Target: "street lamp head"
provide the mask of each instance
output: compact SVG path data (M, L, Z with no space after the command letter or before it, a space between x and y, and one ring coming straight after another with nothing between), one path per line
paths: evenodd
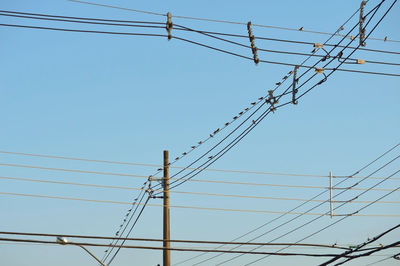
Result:
M64 237L60 236L59 235L56 239L56 242L62 245L65 245L69 243L68 239Z

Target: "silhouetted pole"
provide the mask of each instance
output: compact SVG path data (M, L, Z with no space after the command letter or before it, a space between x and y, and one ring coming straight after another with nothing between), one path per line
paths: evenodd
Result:
M164 192L163 193L163 229L163 248L164 246L163 255L163 265L166 266L170 266L171 264L171 251L169 250L170 246L170 212L169 208L170 204L169 191L169 152L166 150L164 150L164 163L163 188Z

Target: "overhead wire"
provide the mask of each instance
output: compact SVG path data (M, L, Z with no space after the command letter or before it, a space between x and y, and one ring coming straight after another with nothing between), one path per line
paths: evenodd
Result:
M21 181L34 182L56 184L69 185L90 187L101 188L117 189L132 190L139 190L146 191L147 189L142 188L119 186L113 186L93 184L87 184L72 182L67 182L37 179L20 178L14 177L8 177L0 176L0 179L5 179ZM205 196L228 197L244 198L257 199L280 200L287 201L308 201L308 199L298 198L293 198L271 197L262 196L246 195L231 194L209 193L193 192L183 191L170 191L171 193L180 194L184 194ZM378 203L387 204L396 204L400 203L400 201L385 201ZM358 201L356 200L351 203L369 203L369 201ZM378 189L374 191L390 191L390 189ZM368 188L353 188L353 190L365 190ZM326 202L323 200L311 200L311 202ZM347 189L346 187L341 189ZM337 187L333 189L338 189Z
M4 154L17 155L46 158L57 159L71 160L78 161L90 162L123 165L141 166L148 167L159 167L157 168L164 167L160 164L153 164L141 163L129 162L115 161L94 159L82 158L62 156L51 155L45 154L29 153L0 150L0 153ZM227 173L253 174L256 175L277 175L282 176L305 177L312 177L329 178L329 175L320 175L297 173L286 173L274 172L258 171L240 170L220 169L208 168L202 170L207 171L211 171ZM170 165L169 168L181 169L185 168L191 170L199 170L199 168L190 168ZM347 176L333 175L333 178L343 178ZM378 179L382 179L382 177L373 177Z
M232 44L250 49L251 49L251 46L240 43L219 37L214 36L214 34L194 29L190 28L177 24L174 25L181 28L175 28L175 30L179 30L181 29L189 31L198 33L212 38ZM325 55L320 55L313 53L304 53L298 52L286 51L267 49L257 47L257 50L260 51L272 53L277 53L281 54L294 55L307 56L324 58L327 56ZM398 66L400 66L400 63L386 62L369 60L365 60L366 63L379 64ZM359 60L355 58L349 58L347 59L356 62ZM240 37L244 37L248 38L248 36L243 35L239 35ZM308 67L306 66L302 66L306 68Z
M62 156L50 155L46 154L28 153L0 150L0 153L4 154L17 155L36 157L44 158L59 159L79 161L90 162L111 164L124 165L140 166L149 167L157 167L159 171L163 166L159 164L154 164L140 163L130 162L116 161L93 159L83 158ZM180 169L197 170L201 170L214 172L231 173L245 174L258 175L287 176L294 177L306 177L325 178L329 178L330 175L294 173L271 172L263 171L239 170L225 169L205 168L194 168L170 165L169 168ZM344 178L349 177L342 175L332 175L332 178ZM369 179L382 179L385 177L381 177L374 176ZM364 178L361 176L354 176L351 178ZM144 175L139 177L145 177Z
M354 216L353 214L349 215L346 215L342 218L330 224L329 224L321 229L305 237L298 241L295 242L298 243L307 239L321 232L338 223L349 217ZM391 191L380 197L371 203L370 203L366 205L354 212L354 213L358 213L368 207L372 205L382 199L388 196L394 192L398 191L400 188L399 186ZM262 258L256 260L250 263L246 264L247 265L245 266L250 265L261 260L265 258L266 257L262 257ZM400 172L400 170L399 170L392 174L393 175ZM283 248L277 251L278 252L279 252L287 248ZM345 204L343 204L335 208L337 208L342 206ZM306 225L311 223L309 222L305 224L302 225ZM312 223L315 219L311 221ZM362 194L365 193L364 191ZM298 226L296 229L299 228ZM390 178L390 176L387 177Z
M174 205L170 205L170 208L185 209L208 210L227 212L253 213L261 213L280 214L285 213L293 215L302 215L319 216L323 215L325 216L329 216L329 214L321 213L297 212L290 212L266 210L242 209L230 209L226 208L204 207L196 206ZM0 195L5 195L27 197L66 200L87 202L102 203L106 203L124 205L130 205L133 203L129 202L115 201L78 198L55 196L44 195L36 194L16 193L10 192L0 192ZM353 216L368 217L400 217L400 214L358 214ZM137 206L145 206L160 207L164 207L164 205L160 204L139 203L134 204ZM124 239L124 237L121 237L117 239ZM144 198L144 196L141 197Z
M265 255L267 254L279 256L297 256L320 257L332 257L337 255L335 254L324 254L302 253L284 253L262 252L235 251L215 250L211 250L188 248L171 248L148 246L144 246L122 245L117 245L118 248L138 249L153 250L167 250L176 251L199 252L220 252L235 253L248 254ZM33 243L37 243L50 244L61 245L55 241L39 240L30 239L8 238L0 238L0 241L18 242ZM97 247L111 247L107 244L96 243L78 242L74 242L70 245L92 246Z
M255 237L254 237L247 241L250 242L256 240L274 231L275 231L283 226L288 224L293 221L298 219L304 215L300 214L283 223L279 224L271 229ZM290 231L286 233L275 238L268 242L272 242L297 230L319 219L324 216L319 216L313 220L297 227ZM271 223L286 215L285 213L280 216L274 219L269 221L258 227L240 236L239 239L262 228ZM391 149L387 151L376 159L359 170L354 173L356 174L363 170L369 166L377 160L381 158L388 153L393 150L393 146ZM295 210L318 197L328 191L327 190L320 193L313 197L308 201L297 206L289 211L290 212ZM381 170L386 167L390 164L394 162L395 160L400 158L400 155L394 159L390 161L371 173L371 175ZM308 213L330 201L330 198L303 212ZM230 259L224 261L219 264L221 264L232 261L240 256L237 256ZM348 190L344 190L339 193L333 196L333 199L339 196ZM195 265L208 261L216 257L216 256L209 258L200 262ZM347 180L343 180L336 185L346 181ZM368 178L368 176L363 180L359 182L362 182ZM334 210L335 210L340 207L335 207ZM330 214L330 212L326 212L325 214ZM359 194L356 198L360 196ZM231 249L238 248L235 247Z
M151 197L151 192L150 192L143 205L138 215L133 223L131 227L124 238L122 238L122 233L121 236L122 241L121 243L118 247L116 246L118 243L118 239L117 241L113 246L111 250L111 251L109 251L108 255L105 256L104 261L105 263L107 259L111 254L112 250L112 249L117 248L117 249L114 254L115 255L112 255L107 264L108 265L110 265L125 243L130 234L131 233L142 214ZM124 232L126 228L127 228L130 222L129 220L124 229ZM134 218L134 214L133 214L130 219ZM138 206L137 207L141 204L140 203L136 205ZM144 196L146 194L143 194L143 198Z
M333 71L329 74L331 75L334 71ZM310 91L309 89L307 92ZM350 43L351 43L351 42L350 41ZM342 64L342 63L341 62L341 64ZM265 117L265 116L264 115L264 117Z
M364 169L377 160L392 150L398 146L397 144L396 146L392 148L388 151L369 164L355 173L354 175L358 173L362 170ZM305 204L307 203L302 203L304 204L301 204L293 209L294 210L300 207ZM270 223L268 222L267 223L261 226L262 227ZM277 218L278 219L283 216L286 214L281 215L281 216ZM314 199L320 195L318 195L311 199ZM253 231L257 230L261 227L254 229ZM269 222L273 222L275 219L271 221ZM343 182L346 180L341 181ZM354 29L353 27L352 31Z
M104 188L134 190L145 191L148 190L144 188L140 188L121 186L115 186L81 183L60 181L56 181L39 179L34 179L24 178L5 176L0 176L0 179L6 179L13 180L30 182L49 183L56 184L71 185L93 187ZM273 187L296 188L313 189L330 189L330 187L316 186L296 185L274 184L260 183L240 182L236 182L209 180L195 179L191 179L187 181L190 181L212 183L228 184L241 185L262 186ZM192 192L176 191L170 191L171 193L175 193L190 194L210 196L243 197L253 198L278 199L278 198L263 197L229 194L224 194ZM367 190L367 188L351 187L333 187L332 190L351 190L362 191ZM378 188L372 190L376 191L390 191L390 188ZM162 190L158 189L151 189L157 192L163 192ZM181 180L176 178L175 178L171 180Z
M0 235L8 235L29 236L52 237L58 237L60 236L70 238L97 239L95 240L106 240L119 239L116 237L112 237L92 235L60 234L39 233L23 232L0 231ZM169 239L169 240L162 239L146 238L127 238L128 242L129 241L161 242L165 241L173 243L179 243L202 244L229 244L227 245L236 244L243 244L240 242L218 241L200 240ZM335 249L346 250L353 250L349 246L343 245L331 244L303 243L292 244L295 246L306 247L314 247ZM249 243L243 242L244 245L255 245L274 246L278 246L287 245L290 243Z
M392 248L397 248L400 243L400 241L397 241L390 244L386 244L385 246L378 247L368 252L367 252L360 254L354 255L347 259L346 261L358 258L363 257L371 256L373 253L380 252L380 251ZM344 264L344 262L340 262L335 265L340 265ZM392 257L396 259L396 255Z
M121 35L134 36L157 37L167 37L167 35L163 34L140 33L126 32L105 31L93 30L73 29L63 28L47 27L39 26L10 24L0 23L0 26L9 27L24 28L44 30L61 31L70 32L89 33L102 34ZM254 60L250 57L246 56L233 52L195 41L180 37L176 36L172 36L172 38L199 46L230 55L249 60ZM355 73L376 75L391 76L396 77L400 77L400 74L383 72L367 71L348 69L337 69L334 71L341 71ZM290 66L294 67L297 64L266 60L260 60L261 63L274 64L279 65ZM308 68L313 68L310 66L303 66L301 67ZM327 68L326 70L335 70Z
M255 120L253 120L253 124L249 126L237 137L232 141L223 149L217 153L218 157L215 159L211 158L199 167L206 168L208 167L217 160L228 151L242 139L269 114L270 114L272 105L267 109ZM241 126L265 104L267 102L262 102L264 103L260 106L246 119L227 136L211 149L207 153L211 152L211 151L234 132ZM288 91L291 86L289 86L284 93L276 97L278 102L283 94ZM173 184L178 182L174 181L169 185L171 185L170 190L177 186ZM311 80L310 78L297 88L298 89ZM202 167L206 164L213 159L213 161L206 167ZM299 78L310 70L309 67ZM192 170L190 173L185 175L184 178L194 172ZM187 181L184 180L177 185L180 185ZM286 105L286 103L278 106L276 108ZM198 158L195 162L202 158L204 155ZM314 64L314 66L318 64L318 62ZM302 62L304 63L308 58ZM189 179L193 177L193 174ZM190 167L193 163L188 166ZM200 173L201 171L197 172Z
M90 24L98 25L115 26L127 26L131 27L148 28L153 28L162 29L166 28L163 26L159 26L157 25L162 23L158 22L144 22L137 21L139 22L124 23L126 24L120 23L113 23L105 22L93 21L89 21L70 19L53 18L47 17L38 17L25 15L9 14L5 14L1 12L5 12L10 13L9 11L6 11L0 10L0 16L14 17L19 18L33 19L40 20L52 21L67 22L73 23ZM141 25L143 24L157 24L155 25ZM13 13L23 13L21 12L11 12ZM136 23L137 24L132 24L132 23Z
M363 243L356 246L356 248L348 250L349 251L344 252L329 260L319 265L322 266L328 265L342 258L347 255L351 254L355 252L359 252L359 250L368 245L376 241L382 237L395 230L399 228L400 226L400 224L399 224L395 226L370 239L370 238L366 241ZM350 258L349 258L343 261L339 264L335 264L338 265L343 264L349 261L350 260L354 259L354 257Z
M394 255L392 255L388 257L382 259L368 264L365 265L367 266L374 265L390 259L392 259L400 256L400 253Z
M127 8L116 6L96 3L78 0L67 0L67 1L85 4L110 8L122 10L130 11L152 15L161 16L165 17L166 14L148 11L136 9ZM338 36L343 37L344 35L337 33L339 32L331 33L319 31L315 31L304 29L299 30L299 28L293 28L277 26L257 24L253 24L253 26L258 27L275 29L282 30L294 31L299 32L305 32L317 34L328 35ZM204 18L175 15L174 14L174 18L187 19L192 20L222 23L240 25L247 25L247 23L224 20ZM384 38L369 38L372 40L386 41ZM400 41L387 39L386 42L400 42Z
M83 23L96 24L118 26L136 26L131 23L154 24L164 25L164 22L143 21L121 20L102 19L96 18L79 17L63 16L44 14L21 12L12 11L6 10L0 10L0 12L7 13L9 14L0 14L4 16L13 16L25 18L59 21ZM204 34L211 35L220 35L234 37L248 38L248 36L246 35L233 34L191 29L180 25L174 25L177 26L175 30L193 31ZM276 41L293 43L300 44L314 45L316 43L309 42L288 40L269 38L258 36L257 35L257 39L262 40ZM388 51L360 47L359 50L363 50L373 52L377 52L395 54L400 54L400 52ZM277 53L283 53L301 55L309 55L303 53L289 52L272 50L259 48L260 51L272 52ZM385 62L366 60L366 62L379 64L400 65L396 63ZM326 43L325 42L324 46L334 46L334 45ZM321 55L312 54L311 56L324 57ZM26 16L9 15L11 14L25 15ZM158 26L154 28L165 28L161 26ZM348 48L354 49L354 47L350 47ZM238 44L242 46L242 44Z
M376 24L370 32L366 37L366 40L370 35L376 28L386 15L391 9L396 1L398 0L395 0L395 1L385 13L381 18ZM366 26L368 25L372 18L376 13L378 9L375 9L374 13L367 23ZM328 76L332 74L334 72L332 72L328 74ZM383 1L377 7L379 8ZM306 93L311 90L309 89ZM348 56L351 56L352 52L351 54ZM360 183L359 181L357 184ZM299 228L294 229L296 230ZM289 232L293 232L293 229L292 231ZM397 156L396 160L398 158ZM362 195L364 193L363 191ZM343 205L342 203L341 207ZM365 180L364 178L363 180ZM315 218L314 220L316 220ZM275 238L274 240L276 240ZM304 93L303 94L304 96Z

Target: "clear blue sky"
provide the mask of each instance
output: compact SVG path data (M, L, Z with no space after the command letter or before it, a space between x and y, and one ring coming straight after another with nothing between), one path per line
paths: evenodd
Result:
M173 159L222 126L259 97L265 95L292 67L267 64L259 64L180 41L163 38L59 32L0 27L0 109L1 139L0 150L154 164L162 164L162 150L169 150ZM326 175L331 171L337 175L350 175L398 142L400 138L399 77L392 77L338 72L300 100L297 106L286 106L264 120L243 140L211 167L223 169ZM269 25L333 32L359 7L361 1L226 1L104 1L99 3L185 16L202 17ZM129 206L121 205L0 195L1 230L10 231L100 235L113 236ZM277 214L212 211L172 208L171 213L171 239L230 240L278 216ZM95 261L77 247L9 244L0 243L0 265L95 265ZM60 0L16 0L2 2L0 9L59 15L164 22L165 18L109 8L91 6ZM19 193L128 202L136 197L138 191L94 188L16 181L0 179L1 192ZM398 218L380 217L351 217L304 242L358 244L398 223ZM274 211L288 211L300 203L295 201L199 196L171 193L171 205ZM0 166L1 176L139 188L145 179L139 178L71 173ZM188 182L175 190L182 191L289 198L310 198L321 191L316 189L247 186L194 182ZM142 175L152 174L155 169L147 167L113 165L0 154L0 163L18 164ZM205 171L195 179L328 187L328 178L296 177L209 172ZM149 206L130 236L135 237L162 238L162 208ZM26 20L0 16L0 23L98 30L165 33L164 29L133 29ZM161 251L123 250L112 265L155 265L162 262ZM328 36L255 27L252 32L257 36L324 43ZM374 37L400 40L400 6L396 5L374 33ZM247 34L246 26L193 21L172 18L175 23L204 30ZM269 258L253 265L315 265L325 260L312 258ZM251 57L251 51L201 36L172 30L174 34L240 53ZM324 218L278 241L294 242L340 218ZM256 40L256 45L263 48L310 53L313 47ZM400 56L357 51L353 58L400 63ZM347 69L400 73L400 66L367 65L343 65ZM299 64L305 57L258 52L261 59ZM361 214L399 214L399 204L376 204ZM266 242L315 217L305 216L258 240ZM400 51L399 43L369 40L366 48ZM176 165L185 166L222 137L218 137ZM399 169L400 163L396 161L375 176L385 177ZM242 265L260 257L248 255L225 265ZM357 200L372 201L385 192L369 192ZM173 252L173 263L197 254ZM362 265L383 258L378 256L358 260L348 265ZM355 203L337 211L346 214L364 205ZM384 245L400 238L398 230L383 240ZM385 182L380 188L394 188L399 186L399 180ZM202 265L212 265L232 256L225 255ZM379 162L359 175L365 176L379 167ZM321 213L328 211L329 205L325 204L312 212ZM340 200L351 199L358 191L341 195ZM400 200L398 191L384 200L389 201ZM321 250L288 249L289 252L317 252ZM376 184L376 179L359 185L364 188ZM96 255L102 256L104 248L91 248ZM398 149L383 160L381 164L399 154ZM372 0L366 5L368 10L379 1ZM272 225L277 225L288 220L288 215ZM315 205L311 203L298 211L302 212ZM161 200L154 199L151 204L161 204ZM318 199L327 200L328 193ZM258 232L270 230L271 225Z

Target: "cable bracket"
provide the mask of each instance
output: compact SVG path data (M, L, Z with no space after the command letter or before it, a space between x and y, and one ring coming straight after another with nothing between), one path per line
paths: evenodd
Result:
M255 37L252 32L252 23L248 21L247 26L249 37L250 42L251 46L251 51L252 49L254 63L257 65L259 62L259 60L257 52L258 50L256 46L255 45Z
M296 99L296 94L298 91L297 87L296 89L297 82L298 84L299 79L297 79L297 72L299 67L297 64L294 68L293 72L293 76L292 93L292 102L295 106L296 104L297 106L298 102Z
M365 18L364 13L364 8L367 3L365 0L361 2L360 11L359 28L359 34L360 42L360 46L364 47L366 46L365 39L366 36L365 35L366 31L364 25Z
M278 102L278 100L273 94L274 91L273 90L269 90L268 92L269 96L267 100L266 98L266 102L270 104L271 106L271 111L274 113L276 109L275 104L279 103Z
M171 32L173 28L172 15L169 11L167 14L167 16L166 29L168 33L168 41L171 40L172 36Z

